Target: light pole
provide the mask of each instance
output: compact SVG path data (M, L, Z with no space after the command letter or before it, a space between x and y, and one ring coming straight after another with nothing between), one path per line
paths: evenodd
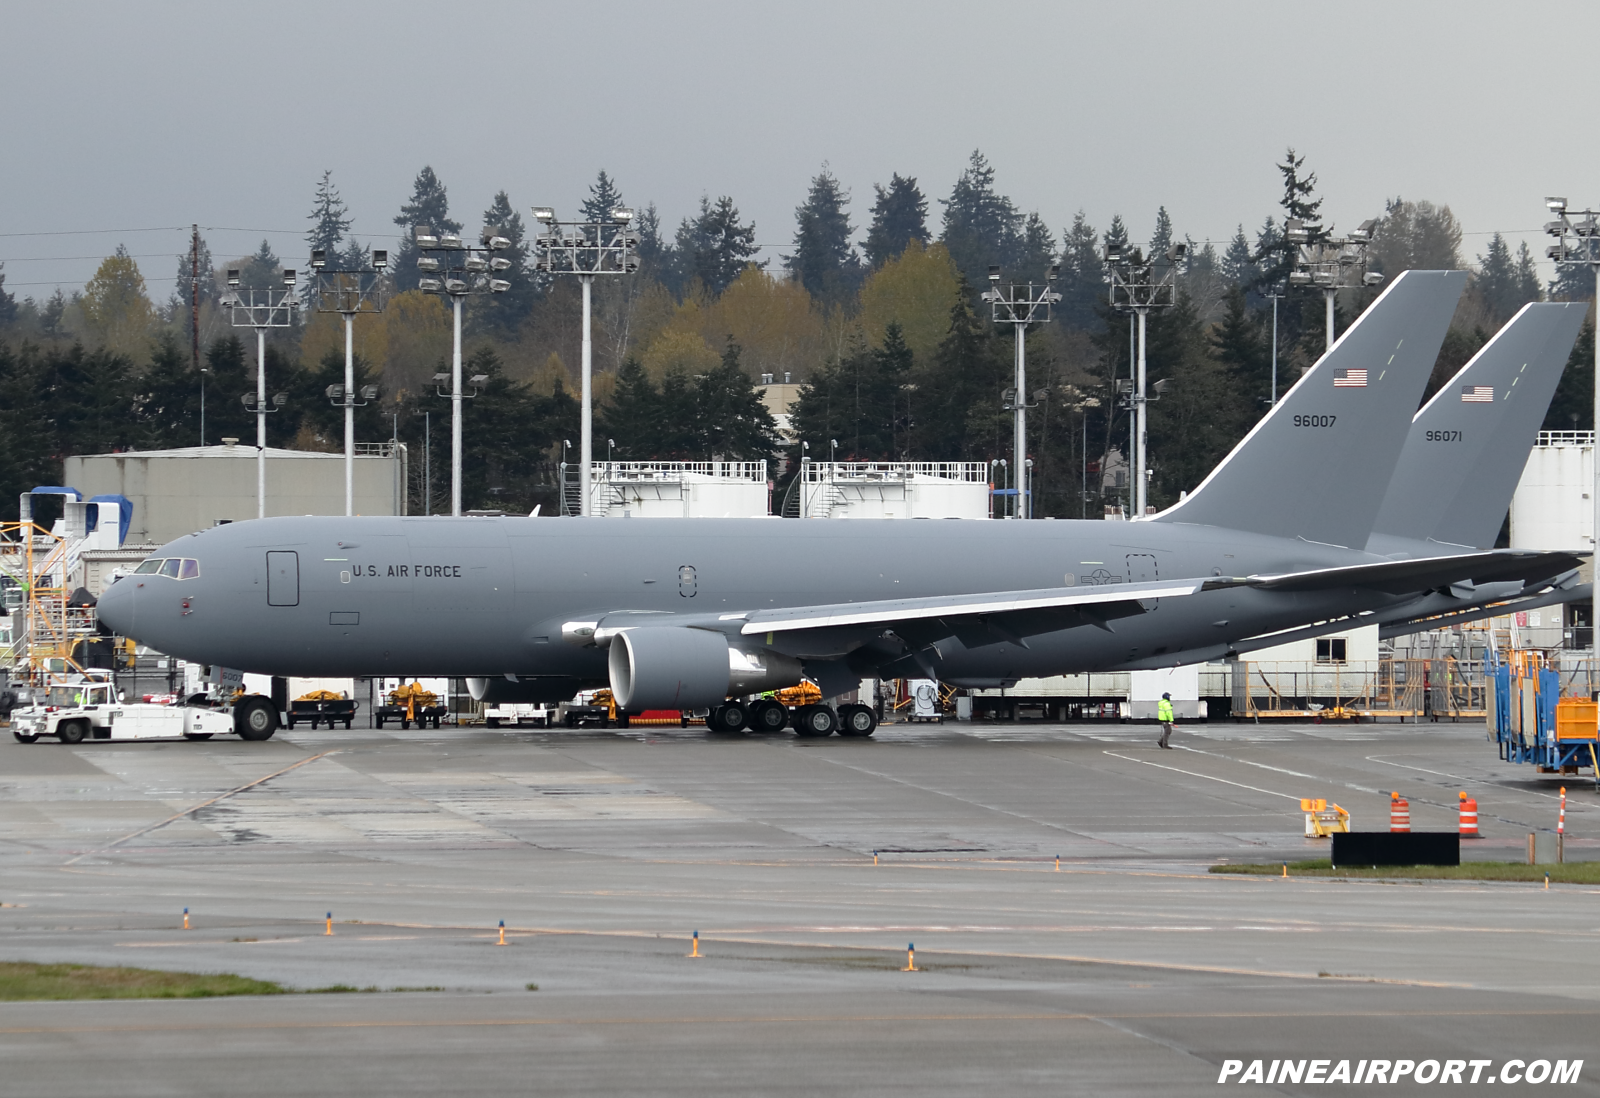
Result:
M1086 518L1087 490L1087 416L1089 409L1100 407L1100 400L1096 397L1084 395L1075 386L1064 386L1064 394L1067 398L1069 408L1080 415L1080 429L1082 436L1080 507L1080 518Z
M413 227L417 249L424 253L417 261L418 269L426 275L419 280L418 289L426 293L438 293L449 297L453 305L454 327L450 398L452 403L452 469L451 514L458 517L461 513L462 469L462 315L465 297L475 293L497 293L509 290L510 282L492 275L509 270L511 261L494 253L511 247L511 241L496 229L487 226L481 231L479 248L464 244L459 234L449 232L436 234L431 226L419 225ZM435 375L435 382L443 375Z
M1326 348L1330 350L1335 340L1335 297L1338 290L1360 286L1375 287L1384 281L1383 273L1367 271L1368 253L1377 223L1375 219L1364 221L1345 238L1319 238L1322 231L1319 226L1305 224L1301 219L1291 218L1285 221L1285 240L1298 246L1295 265L1287 278L1290 286L1316 286L1325 294Z
M293 310L301 305L295 291L297 279L294 269L282 269L282 288L241 288L240 270L230 268L227 272L228 293L219 302L230 311L230 323L235 327L251 327L257 333L257 391L242 398L246 407L255 411L257 418L257 462L258 518L265 518L265 487L266 415L284 406L288 401L284 393L276 394L268 407L265 368L265 335L268 328L286 328L292 325Z
M535 270L553 274L576 274L581 281L583 327L581 360L580 515L592 514L591 468L592 464L592 282L597 275L620 275L635 272L640 264L635 250L640 239L627 231L635 212L622 206L611 209L608 221L558 223L551 207L532 207L532 213L544 231L531 240L537 256Z
M1594 274L1596 281L1596 301L1600 304L1600 212L1591 209L1569 211L1565 197L1550 197L1546 199L1546 207L1557 218L1545 225L1546 232L1557 240L1547 248L1546 255L1560 267L1589 267ZM1591 538L1592 546L1600 546L1600 447L1592 446L1592 456L1598 457L1593 463L1593 479L1590 496L1594 510ZM1595 438L1600 441L1600 384L1596 384L1594 396ZM1595 365L1596 380L1600 382L1600 314L1595 325L1596 360Z
M1137 319L1137 348L1132 391L1129 398L1134 412L1133 482L1131 488L1133 519L1146 516L1149 473L1147 467L1147 410L1146 379L1147 317L1151 309L1175 306L1177 264L1187 255L1187 244L1175 243L1165 251L1166 268L1158 278L1154 271L1154 259L1147 260L1139 248L1126 249L1108 244L1105 255L1111 307L1131 312Z
M388 259L386 250L373 250L371 268L331 271L326 270L326 250L315 249L310 259L318 312L341 314L343 320L345 343L344 384L328 386L326 396L344 411L345 471L345 515L353 516L354 409L375 399L378 391L376 385L361 388L359 403L354 383L353 350L353 319L358 312L380 313L387 297L388 284L386 278Z
M1274 407L1277 401L1278 332L1278 314L1279 302L1284 298L1283 285L1275 284L1263 295L1272 301L1272 339L1270 352L1271 358L1271 383L1269 408Z
M1025 334L1028 324L1049 322L1052 305L1061 301L1061 295L1052 288L1061 271L1058 264L1049 268L1045 285L1036 287L1031 281L1024 286L1012 283L1003 291L999 285L1000 267L992 265L987 269L990 286L979 298L991 305L991 320L996 323L1011 323L1014 329L1014 385L1008 398L1003 399L1002 409L1012 411L1014 420L1013 463L1019 475L1019 493L1026 452L1026 411L1035 405L1028 402L1026 383ZM1018 519L1027 516L1019 496L1012 506L1011 518Z

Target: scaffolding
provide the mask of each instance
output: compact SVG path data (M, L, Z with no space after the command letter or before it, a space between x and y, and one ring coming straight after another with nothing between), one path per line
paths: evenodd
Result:
M3 655L15 678L41 688L82 674L85 670L77 658L79 645L97 635L98 627L93 606L71 606L70 581L83 540L44 530L31 521L0 524L0 588L4 589L5 606L12 619L11 640Z

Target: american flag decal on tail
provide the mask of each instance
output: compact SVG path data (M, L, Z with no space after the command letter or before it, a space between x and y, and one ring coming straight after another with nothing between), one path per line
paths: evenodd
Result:
M1492 403L1494 396L1494 390L1492 386L1473 386L1469 385L1462 388L1460 400L1465 403L1479 402L1484 403Z
M1367 369L1350 368L1345 371L1343 376L1335 376L1333 383L1335 387L1366 387L1368 383L1368 373Z

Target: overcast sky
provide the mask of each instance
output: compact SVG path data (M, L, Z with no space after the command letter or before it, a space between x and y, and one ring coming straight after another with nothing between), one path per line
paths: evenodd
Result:
M5 166L0 171L0 260L18 297L80 287L119 241L140 257L153 297L165 299L187 231L133 232L200 222L218 261L252 251L267 229L280 256L299 261L315 183L330 168L365 241L387 235L419 167L430 163L447 185L454 215L472 230L498 188L519 208L548 203L569 217L602 166L636 206L654 200L670 228L706 194L731 194L763 244L785 246L808 181L825 161L853 195L853 221L864 230L874 182L914 174L931 200L930 222L974 147L991 159L1000 190L1060 231L1081 207L1100 230L1120 211L1136 239L1147 239L1159 204L1169 208L1178 234L1222 240L1275 212L1281 184L1273 165L1291 144L1308 158L1331 220L1344 228L1381 213L1386 196L1448 202L1467 231L1463 253L1476 256L1494 230L1528 238L1541 256L1545 194L1600 205L1599 80L1578 44L1595 41L1600 6L1532 3L1158 3L692 3L83 3L12 0L0 7Z

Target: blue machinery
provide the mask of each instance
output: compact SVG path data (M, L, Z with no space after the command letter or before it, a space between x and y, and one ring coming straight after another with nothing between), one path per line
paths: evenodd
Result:
M1512 652L1513 662L1497 660L1490 670L1489 724L1503 761L1532 764L1541 773L1577 774L1580 768L1590 768L1600 791L1600 734L1597 730L1597 703L1587 698L1560 698L1560 673L1540 666L1537 652Z

